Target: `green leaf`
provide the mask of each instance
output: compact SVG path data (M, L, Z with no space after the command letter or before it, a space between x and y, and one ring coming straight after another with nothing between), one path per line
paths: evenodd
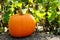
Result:
M51 15L48 19L51 23L55 18L57 13L56 13L55 9L52 8L50 12L51 14Z
M28 0L20 0L23 2L28 2Z
M5 22L3 23L8 23L9 17L10 12L8 11L6 11L4 15L3 21Z
M58 14L58 16L59 20L57 21L60 25L60 14Z
M3 27L0 27L0 33L3 32Z
M40 3L44 2L42 1L44 0L38 0L35 2Z
M59 2L54 1L53 2L49 2L49 6L54 7L56 7L58 3Z
M4 2L8 2L8 0L4 0Z
M42 13L38 10L35 11L36 15L40 18L39 19L41 18L44 19L44 17L45 13Z

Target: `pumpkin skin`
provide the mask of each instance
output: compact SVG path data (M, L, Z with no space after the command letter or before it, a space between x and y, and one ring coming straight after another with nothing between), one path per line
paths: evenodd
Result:
M36 24L36 23L32 15L30 14L18 15L20 14L15 14L15 15L10 17L8 24L8 27L10 35L14 37L23 37L31 35L34 31Z

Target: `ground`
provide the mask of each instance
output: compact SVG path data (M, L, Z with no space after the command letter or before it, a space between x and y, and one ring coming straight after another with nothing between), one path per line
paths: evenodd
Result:
M34 33L30 36L23 38L16 38L12 37L7 33L4 33L0 34L0 40L60 40L60 36L55 35L51 34L50 36L50 34L40 33Z

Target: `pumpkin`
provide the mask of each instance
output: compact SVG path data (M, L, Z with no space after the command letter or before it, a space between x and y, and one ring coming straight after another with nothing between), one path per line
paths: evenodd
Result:
M10 35L14 37L23 37L31 35L34 31L36 24L36 23L32 15L31 14L27 14L21 15L19 14L20 13L16 14L10 17L8 23L8 27Z

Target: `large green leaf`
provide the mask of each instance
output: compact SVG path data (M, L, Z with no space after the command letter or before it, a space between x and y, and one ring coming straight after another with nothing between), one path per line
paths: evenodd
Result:
M57 13L56 13L55 9L52 8L50 12L51 14L51 15L48 19L51 23L55 18Z

